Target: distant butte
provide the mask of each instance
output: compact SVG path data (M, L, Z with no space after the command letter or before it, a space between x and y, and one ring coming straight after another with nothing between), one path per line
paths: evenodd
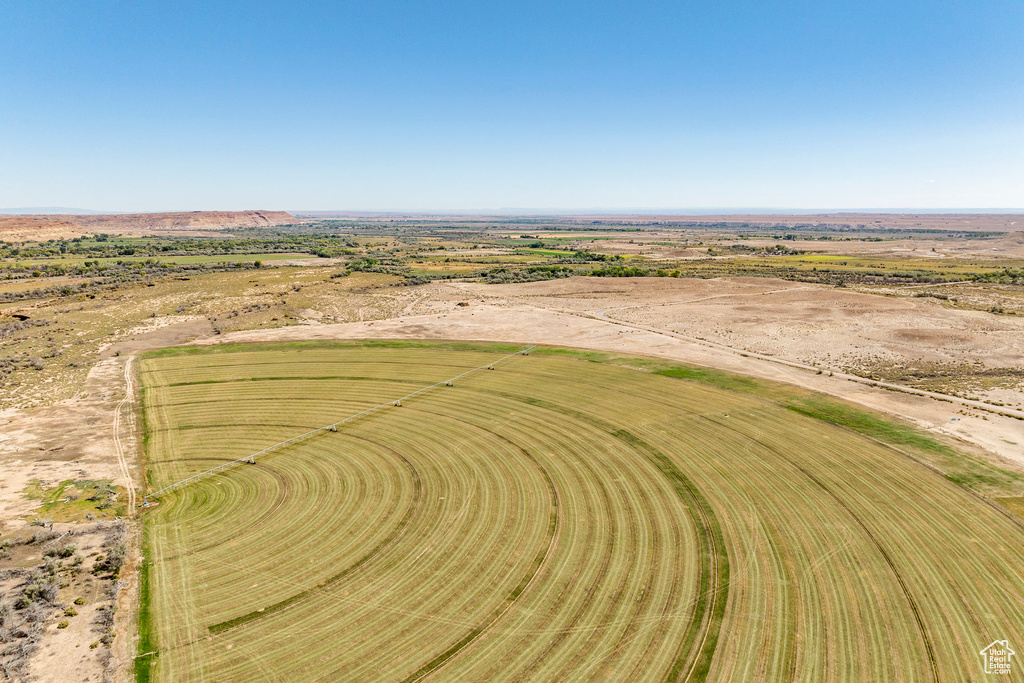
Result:
M209 211L98 215L34 215L0 216L0 239L8 241L15 240L42 240L68 238L97 233L107 233L135 236L159 234L198 235L206 231L235 228L263 227L297 223L298 219L285 211L249 210L245 211Z

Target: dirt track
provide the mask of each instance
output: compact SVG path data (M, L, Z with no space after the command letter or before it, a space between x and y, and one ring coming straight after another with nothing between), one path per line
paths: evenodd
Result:
M595 319L590 312L637 300L635 283L577 280L498 287L462 283L440 286L430 299L436 312L376 321L343 324L298 326L277 329L234 332L197 342L201 344L252 341L323 339L413 338L482 340L553 344L616 352L646 354L794 384L840 397L911 420L924 428L959 439L1024 467L1024 421L966 410L961 406L924 397L898 393L765 360L647 330ZM691 288L685 283L671 283L672 290L642 292L652 304L679 300L680 290L714 292L713 288L778 289L779 282L757 280L757 288L746 282L697 281ZM471 304L465 308L453 305L460 298ZM848 332L841 328L833 332L840 336Z
M619 311L647 308L645 303L595 311L593 317L602 321L666 335L740 355L818 373L828 369L820 367L760 354L738 348L683 335L664 329L623 321L607 314ZM940 400L992 412L1003 413L1010 416L1024 419L1024 411L1002 407L995 409L988 403L935 392L917 389L897 384L864 378L859 376L828 370L829 376L872 386L876 386ZM794 288L742 295L716 295L688 301L674 303L687 304L722 297L751 296L760 296L791 291L802 288Z
M134 463L118 456L118 439L131 439L119 452L134 454L136 447L121 415L132 392L128 355L140 350L179 344L198 335L200 344L246 341L384 338L474 340L548 344L655 356L803 386L906 418L928 430L961 440L966 447L1024 468L1024 422L921 396L889 391L816 371L816 367L841 368L843 362L897 364L923 360L938 365L1014 370L1024 356L1024 322L1013 317L950 309L931 299L900 299L761 278L733 278L720 280L573 278L565 280L509 285L446 283L386 289L389 308L367 307L367 316L387 319L335 324L318 322L336 299L312 302L304 323L275 329L237 331L216 336L206 319L188 319L144 330L107 348L90 373L83 395L47 408L0 413L0 460L6 476L0 486L0 519L10 522L27 513L33 503L20 495L29 479L100 478L131 479ZM1018 387L991 388L985 396L1004 400L1010 410L1019 410L1024 396ZM130 662L130 640L121 638L114 655L123 666ZM128 605L135 586L130 584L121 601Z
M120 415L126 397L133 394L133 386L124 384L126 358L104 359L92 367L81 396L48 407L29 410L9 410L0 412L0 520L0 528L10 533L28 525L25 519L40 502L24 497L23 492L31 480L39 480L48 487L66 479L109 479L122 486L130 485L137 450L133 417ZM102 662L106 647L94 649L86 647L98 637L92 622L93 599L103 602L104 596L90 594L87 606L69 629L58 631L54 619L40 642L40 649L32 660L32 675L36 681L102 680L104 672ZM121 576L122 590L118 597L117 627L119 635L114 644L114 656L118 666L114 680L125 681L131 662L129 648L135 646L125 621L134 619L135 552ZM101 534L98 540L85 531L95 525L72 524L79 534L75 539L85 551L100 550ZM119 449L125 456L119 461L115 456Z

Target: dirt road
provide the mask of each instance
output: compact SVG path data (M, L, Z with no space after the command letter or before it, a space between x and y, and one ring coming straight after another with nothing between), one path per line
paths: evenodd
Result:
M686 339L685 337L599 319L590 314L553 310L535 306L485 303L464 287L460 297L471 300L468 307L452 307L430 314L366 322L293 326L271 330L238 331L195 342L199 344L320 339L438 339L550 344L602 351L649 355L802 386L909 419L923 428L967 442L998 460L1011 461L1024 468L1024 421L992 414L964 414L964 408L923 395L904 393L806 370L797 363L792 366Z
M683 301L654 304L636 304L599 310L592 314L594 318L607 322L661 334L749 357L818 373L828 372L829 376L875 387L880 387L955 403L997 414L1003 414L1024 419L1024 411L1005 407L998 407L982 402L949 395L866 378L855 375L834 371L782 358L760 354L755 352L697 338L653 326L625 321L610 317L608 313L614 311L693 303L716 298L751 296L761 296L807 288L790 288L757 293L716 295Z
M119 402L114 410L112 424L112 437L115 454L121 474L122 484L126 488L128 505L127 514L130 518L135 515L136 499L136 493L130 467L121 436L122 428L122 414L126 407L132 400L134 393L134 388L132 372L134 357L129 357L124 365L125 397ZM129 425L132 416L129 411ZM134 453L131 459L134 461Z

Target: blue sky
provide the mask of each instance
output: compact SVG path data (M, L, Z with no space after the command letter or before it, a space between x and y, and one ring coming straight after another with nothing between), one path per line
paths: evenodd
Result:
M973 208L1024 207L1024 2L1010 1L727 2L392 2L35 2L0 2L0 207L65 206L122 211L264 208L275 209L426 210L524 208Z

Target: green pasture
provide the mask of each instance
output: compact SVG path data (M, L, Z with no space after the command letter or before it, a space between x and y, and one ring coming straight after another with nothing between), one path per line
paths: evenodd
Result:
M1024 528L1011 514L944 475L929 457L956 467L961 454L930 437L815 395L707 370L563 349L538 349L315 436L163 496L145 514L145 556L140 680L192 680L737 681L948 681L980 679L978 650L997 637L1024 643L1020 605ZM166 349L140 358L147 479L151 490L495 360L515 347L424 342L316 343Z

